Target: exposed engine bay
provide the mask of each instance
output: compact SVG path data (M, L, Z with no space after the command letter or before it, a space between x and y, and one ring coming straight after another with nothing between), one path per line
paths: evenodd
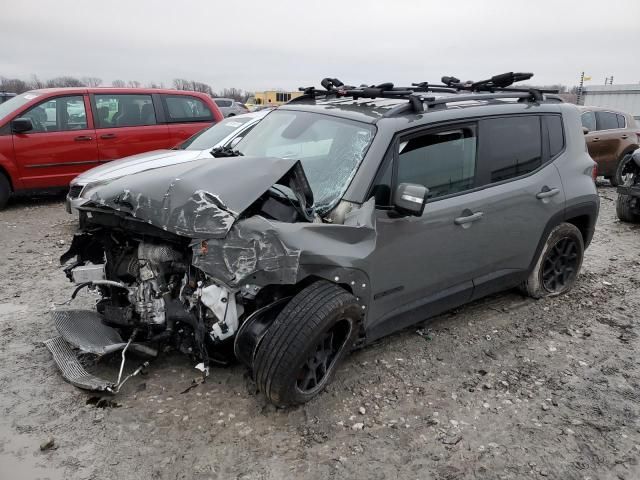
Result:
M114 393L132 376L140 372L150 360L165 351L178 351L191 356L197 368L206 376L212 363L226 364L237 358L251 368L260 340L288 299L315 278L342 279L355 293L365 298L368 282L359 270L341 267L345 258L364 258L375 246L375 230L372 225L374 208L373 200L360 207L345 201L322 219L314 210L312 194L299 161L277 159L268 160L239 157L231 161L263 168L264 176L241 195L223 182L215 188L224 196L195 188L186 181L193 174L194 182L203 183L203 171L215 170L218 174L226 165L202 164L171 175L148 172L137 185L132 179L116 180L94 189L90 202L81 207L80 228L69 249L61 258L67 277L77 285L68 304L86 287L98 294L95 311L57 310L53 318L61 336L46 342L65 378L77 387ZM106 381L90 375L77 360L74 350L97 355L120 352L122 364L116 381ZM124 376L125 359L131 351L146 360L131 374ZM305 265L304 256L323 257L323 264ZM301 230L302 225L311 228L306 232Z
M159 344L173 342L173 347L185 353L197 355L208 364L207 343L219 343L233 336L238 329L238 318L243 312L243 305L236 305L236 296L225 287L217 285L199 270L191 265L190 250L166 243L158 243L119 236L112 232L102 235L98 234L91 248L103 248L105 263L93 263L97 258L86 259L81 257L78 262L84 265L67 268L67 274L76 284L93 287L99 291L101 298L95 307L108 324L128 332L136 331L135 341Z

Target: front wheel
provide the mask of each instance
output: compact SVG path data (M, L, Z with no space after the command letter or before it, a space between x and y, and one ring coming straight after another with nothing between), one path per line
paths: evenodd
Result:
M311 284L293 297L280 313L265 335L258 348L253 367L256 382L258 387L272 404L283 406L304 403L310 400L326 387L343 357L351 348L357 335L361 317L361 308L355 297L338 285L323 280Z
M582 264L584 252L584 241L581 233L575 225L568 223L562 223L554 228L549 235L535 265L528 278L523 285L523 289L530 297L537 298L562 294L568 291L573 287Z
M631 154L627 154L619 161L614 175L609 178L611 185L615 187L619 186L624 184L626 180L628 175L631 173L628 168L631 164L632 156Z
M616 205L616 212L619 219L624 222L635 223L640 223L640 200L629 195L622 194L618 194Z
M9 198L11 194L11 186L7 178L0 172L0 210L3 210L6 206L8 202Z

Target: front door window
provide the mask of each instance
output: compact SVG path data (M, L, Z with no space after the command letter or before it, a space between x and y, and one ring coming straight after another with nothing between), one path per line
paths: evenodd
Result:
M77 96L68 96L51 99L37 105L21 115L22 118L30 118L34 128L30 133L37 133L78 130L87 129L87 119L84 101L82 94Z

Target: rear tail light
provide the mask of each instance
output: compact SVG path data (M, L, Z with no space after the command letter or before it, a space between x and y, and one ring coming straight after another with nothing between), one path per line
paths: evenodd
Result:
M591 175L594 182L595 184L598 174L598 167L595 163L592 169Z
M640 131L638 131L637 133L636 131L637 139L637 143L640 144Z

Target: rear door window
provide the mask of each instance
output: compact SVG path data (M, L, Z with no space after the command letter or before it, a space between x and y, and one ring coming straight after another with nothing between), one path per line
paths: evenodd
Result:
M619 114L616 114L618 122L618 128L626 128L626 121L624 116Z
M229 100L224 100L216 99L215 102L219 107L231 107L233 102Z
M615 129L619 128L618 123L617 115L615 113L607 112L596 112L596 118L597 130L606 130Z
M135 94L96 94L94 97L96 112L96 122L97 128L106 128L136 126L153 125L157 124L156 116L151 95Z
M21 115L21 117L30 118L33 125L33 129L30 133L54 132L61 131L81 130L87 128L87 119L83 95L76 96L68 96L51 99L37 105Z
M429 198L432 199L465 191L474 188L476 168L476 142L475 128L471 126L449 128L439 131L434 131L416 135L400 140L398 150L397 183L412 183L422 185L429 189Z
M214 120L213 114L204 101L196 97L185 95L163 95L164 102L167 115L167 120L171 123L196 122L209 122Z
M586 128L591 132L592 131L596 131L596 123L595 114L592 112L586 112L581 115L581 118L582 126Z
M542 163L542 148L541 121L539 116L512 116L481 120L479 130L480 143L479 150L479 167L482 171L481 178L482 185L504 181L530 173L540 167Z

